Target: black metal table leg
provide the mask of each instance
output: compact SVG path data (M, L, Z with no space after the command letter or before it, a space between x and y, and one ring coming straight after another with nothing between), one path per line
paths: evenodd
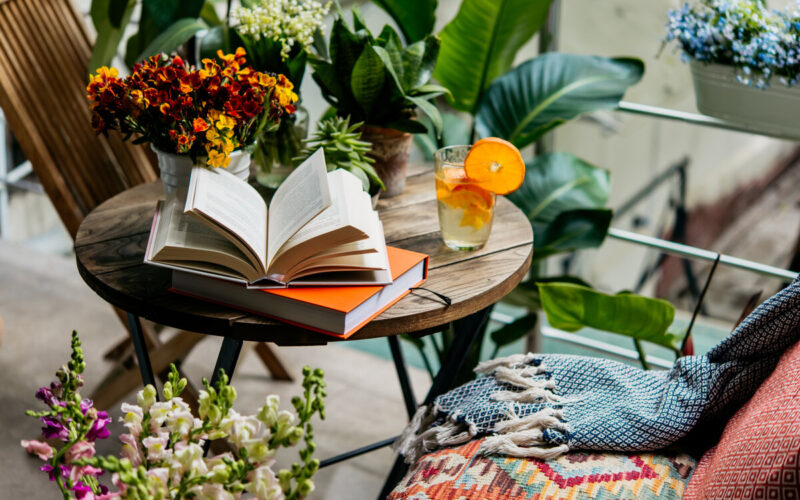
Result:
M472 346L478 337L491 312L492 306L484 309L455 322L453 326L454 334L453 343L426 397L424 404L430 404L438 396L451 388ZM386 480L379 496L379 500L385 499L406 473L408 468L402 457L398 456L389 475Z
M414 415L417 407L417 403L412 389L403 354L397 336L390 336L388 339L391 352L397 373L409 419Z
M129 331L134 348L138 364L140 369L143 385L152 385L156 388L155 379L142 330L141 322L139 317L127 312Z
M220 369L223 369L230 380L232 378L243 344L242 340L235 339L228 337L224 337L211 379L211 385L214 386L218 380Z

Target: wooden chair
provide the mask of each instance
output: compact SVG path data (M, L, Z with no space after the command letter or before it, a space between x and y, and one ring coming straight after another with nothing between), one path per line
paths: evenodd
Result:
M91 43L82 21L69 0L0 0L0 105L14 134L70 235L74 238L82 219L100 203L128 188L158 178L145 149L122 141L120 135L96 136L90 124L90 113L85 95L89 72L87 66L91 50ZM181 331L164 344L149 327L146 333L156 373L162 371L170 362L182 359L203 336ZM110 405L140 384L138 370L129 364L122 376L107 378L106 390L95 396L95 402L101 407ZM288 372L267 345L262 343L255 349L275 378L290 379ZM112 357L127 358L132 351L126 342L111 351ZM117 309L123 324L127 324L126 315Z

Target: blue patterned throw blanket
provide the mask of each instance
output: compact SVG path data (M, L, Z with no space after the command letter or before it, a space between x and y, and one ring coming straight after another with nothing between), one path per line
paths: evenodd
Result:
M725 339L705 355L681 357L669 371L647 371L607 359L557 354L520 354L481 363L476 369L478 378L437 398L430 407L421 407L394 446L411 464L423 454L441 447L463 443L477 436L488 435L482 447L484 452L545 459L552 458L570 450L599 450L642 451L659 449L676 442L697 427L712 426L722 428L728 419L754 392L775 367L782 353L800 338L800 279L761 304Z

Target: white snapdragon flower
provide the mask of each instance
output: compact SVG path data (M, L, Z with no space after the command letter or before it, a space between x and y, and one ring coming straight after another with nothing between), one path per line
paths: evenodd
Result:
M236 496L224 489L223 485L216 483L206 483L204 484L195 486L189 489L189 493L194 500L235 500Z
M182 443L178 443L175 447L174 456L183 472L189 472L189 477L193 477L205 474L209 471L203 458L204 452L203 448L198 443L190 443L183 446L178 446Z
M247 486L248 491L255 494L258 500L280 500L284 499L284 495L277 478L269 465L263 465L250 472L249 477L250 482Z
M139 406L126 403L122 403L121 409L125 414L120 421L124 422L124 426L128 429L129 433L136 437L140 435L142 430L143 412L142 408Z
M168 459L172 452L167 446L169 441L169 434L165 429L161 429L155 434L147 437L142 440L142 444L146 450L147 458L149 462L157 462Z

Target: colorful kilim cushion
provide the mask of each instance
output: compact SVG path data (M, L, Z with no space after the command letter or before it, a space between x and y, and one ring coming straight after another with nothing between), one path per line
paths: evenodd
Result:
M544 461L531 458L514 458L496 455L483 455L478 453L482 440L474 440L458 447L443 449L423 456L389 496L389 500L483 500L632 499L681 499L686 482L696 464L689 455L672 455L648 453L615 453L571 452L554 459Z
M703 456L687 490L686 498L697 499L735 498L800 499L800 341L784 354L774 372L761 386L748 403L739 410L726 426L720 442Z

